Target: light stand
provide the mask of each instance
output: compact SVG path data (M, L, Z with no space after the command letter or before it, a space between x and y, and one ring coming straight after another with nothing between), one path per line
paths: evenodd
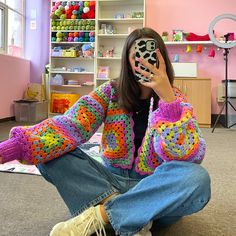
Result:
M236 15L228 14L222 14L213 19L213 20L210 24L208 31L209 32L209 36L212 42L219 47L224 49L225 71L225 100L219 114L218 114L217 118L213 127L212 133L213 133L218 122L221 114L225 107L225 127L229 128L235 125L236 123L229 126L228 123L228 104L232 107L235 112L236 110L232 104L228 99L228 59L229 49L235 46L236 46L236 41L229 42L228 40L229 38L229 33L223 36L226 38L224 43L218 41L215 37L213 28L218 21L222 19L230 19L236 21Z
M236 123L229 125L228 124L228 104L232 107L235 112L236 112L236 110L234 106L232 104L228 99L228 60L229 48L224 48L224 51L225 49L223 56L224 54L225 66L225 100L219 114L218 115L213 127L212 132L213 133L217 124L224 109L225 107L225 122L224 126L227 128L229 128L235 125L236 125ZM229 35L229 33L225 35L224 34L225 39L225 43L229 42L228 41Z

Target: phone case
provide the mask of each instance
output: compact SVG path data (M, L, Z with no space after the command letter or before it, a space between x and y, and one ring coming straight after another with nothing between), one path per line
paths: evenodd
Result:
M135 41L135 66L140 68L143 70L150 72L148 68L145 67L136 59L141 58L142 58L146 60L150 63L154 65L157 65L157 59L156 54L157 44L156 40L149 38L142 38ZM149 82L149 79L141 74L139 72L135 71L135 77L137 81L142 82Z

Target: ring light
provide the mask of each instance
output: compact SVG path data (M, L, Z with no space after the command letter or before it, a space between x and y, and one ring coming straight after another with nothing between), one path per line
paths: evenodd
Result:
M227 42L223 43L218 41L215 37L214 34L213 29L215 25L219 20L226 19L230 19L236 21L236 15L228 14L224 14L220 15L213 19L214 20L210 23L208 31L209 35L210 38L212 42L216 45L221 48L231 48L236 46L236 41L231 42Z

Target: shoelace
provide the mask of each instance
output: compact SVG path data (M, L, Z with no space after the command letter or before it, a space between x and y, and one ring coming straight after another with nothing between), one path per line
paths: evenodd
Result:
M95 213L96 212L94 212L87 224L83 232L83 236L87 236L91 234L89 234L92 226L93 227L94 227L96 235L99 236L106 236L106 233L105 228L103 224L97 217ZM98 230L97 228L98 226Z

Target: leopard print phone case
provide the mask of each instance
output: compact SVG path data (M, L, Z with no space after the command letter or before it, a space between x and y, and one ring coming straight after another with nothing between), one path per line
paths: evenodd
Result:
M153 65L157 65L157 57L156 53L157 45L157 41L151 38L142 38L135 41L135 66L140 68L145 71L150 72L148 68L145 67L136 59L141 58L142 58L146 60L151 64ZM149 78L146 77L141 74L137 71L135 71L135 79L140 82L149 82Z

